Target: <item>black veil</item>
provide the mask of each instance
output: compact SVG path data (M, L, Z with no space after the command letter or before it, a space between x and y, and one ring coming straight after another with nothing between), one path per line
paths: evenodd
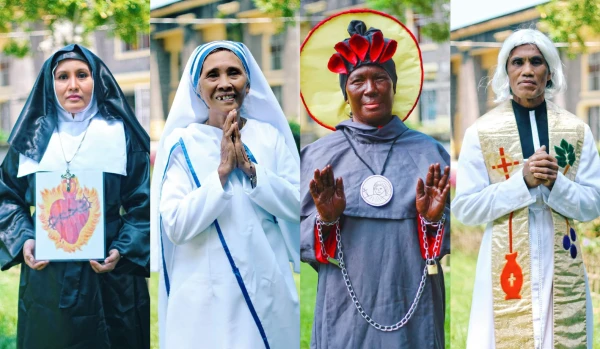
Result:
M27 100L10 135L8 142L18 152L34 160L39 162L44 154L51 136L57 124L57 106L55 101L54 84L52 69L57 58L65 53L74 51L84 57L90 67L94 83L94 95L100 115L108 120L118 119L123 121L128 143L132 151L149 152L150 137L140 124L131 108L127 103L123 93L112 74L101 59L84 47L76 44L71 44L57 51L45 61Z

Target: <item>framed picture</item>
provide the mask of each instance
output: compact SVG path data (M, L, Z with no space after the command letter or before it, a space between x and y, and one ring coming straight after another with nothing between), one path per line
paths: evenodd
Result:
M75 173L53 171L36 173L35 248L35 260L65 261L105 259L104 189L103 173L98 171L74 171Z

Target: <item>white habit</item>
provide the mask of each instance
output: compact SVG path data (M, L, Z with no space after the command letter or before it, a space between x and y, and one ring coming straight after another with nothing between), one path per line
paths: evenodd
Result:
M214 223L216 219L267 337L270 348L293 348L299 345L299 305L285 241L276 220L299 223L299 167L280 132L269 124L249 119L241 131L241 138L256 159L257 186L253 189L248 179L238 168L231 173L224 189L221 184L217 172L221 157L220 152L222 130L208 125L194 123L183 129L177 129L166 139L164 152L171 154L168 160L160 198L163 244L173 244L165 251L164 259L170 285L170 295L166 296L164 274L161 270L160 305L162 314L160 323L162 348L227 348L236 349L265 348L263 340L235 277ZM191 169L196 173L201 187L196 186Z

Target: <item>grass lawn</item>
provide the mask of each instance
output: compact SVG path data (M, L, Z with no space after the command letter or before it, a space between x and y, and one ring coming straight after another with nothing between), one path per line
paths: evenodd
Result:
M450 340L451 348L465 348L466 344L468 324L470 313L473 285L475 274L476 258L476 254L468 254L458 251L452 251L452 278L450 284L451 299L450 304ZM448 331L445 336L448 338Z
M151 318L150 322L151 330L151 349L159 349L158 334L159 329L158 326L158 295L159 273L157 272L154 273L151 273L150 284L149 282L150 287L151 307Z
M310 343L313 319L313 312L315 304L317 287L317 278L318 276L314 269L307 264L303 263L301 267L300 297L301 329L301 349L306 349L310 347ZM450 348L450 344L448 336L450 325L450 318L448 315L450 311L451 302L447 302L445 327L446 337L446 349ZM446 294L447 300L450 295L450 272L445 270Z
M311 266L305 263L301 263L300 297L300 318L301 342L300 348L302 349L309 348L310 343L313 319L313 311L316 299L317 281L318 275Z
M0 349L11 349L16 348L17 312L18 292L19 285L20 268L18 267L14 267L9 270L0 273Z
M451 283L451 310L450 314L451 324L451 347L459 349L465 348L466 344L468 325L475 274L477 251L468 253L456 249L452 254L452 265L453 277ZM600 349L600 295L593 295L594 319L594 349Z

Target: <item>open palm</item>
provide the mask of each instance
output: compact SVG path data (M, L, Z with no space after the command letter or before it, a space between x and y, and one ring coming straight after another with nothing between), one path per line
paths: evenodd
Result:
M332 222L338 219L343 212L346 206L346 201L342 177L334 179L333 171L331 165L327 165L323 170L315 169L314 176L309 185L309 189L319 215L322 221L328 222Z
M450 188L450 185L448 180L450 168L447 165L444 170L444 175L440 177L441 173L440 168L440 163L429 165L429 169L425 183L419 177L416 190L416 206L419 214L426 219L433 222L438 221L441 219Z

